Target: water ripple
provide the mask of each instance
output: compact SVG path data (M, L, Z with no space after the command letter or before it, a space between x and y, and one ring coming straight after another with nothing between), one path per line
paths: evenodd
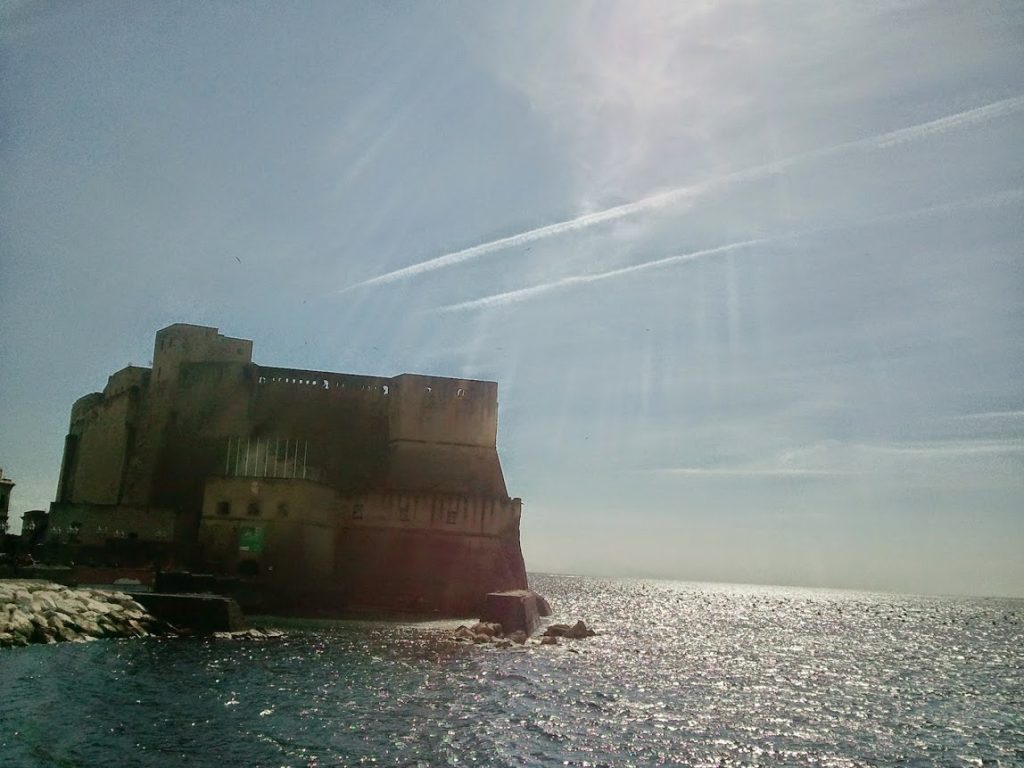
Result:
M1024 765L1024 605L1021 601L916 597L835 591L536 576L533 583L559 610L554 620L584 619L602 632L598 637L561 646L503 650L452 644L445 624L311 623L290 627L286 639L275 643L174 640L121 641L15 649L0 656L5 695L0 702L0 751L5 765L280 766L392 765L619 766L827 766Z

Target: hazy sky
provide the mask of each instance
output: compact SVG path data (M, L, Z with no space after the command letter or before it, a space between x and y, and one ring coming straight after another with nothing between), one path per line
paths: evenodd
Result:
M155 330L173 322L203 323L254 341L256 362L388 376L407 371L499 381L499 447L510 492L524 498L523 547L530 570L1024 596L1024 4L1017 2L667 2L661 3L183 3L1 3L0 26L0 464L15 481L13 516L53 500L70 404L127 363L149 364Z

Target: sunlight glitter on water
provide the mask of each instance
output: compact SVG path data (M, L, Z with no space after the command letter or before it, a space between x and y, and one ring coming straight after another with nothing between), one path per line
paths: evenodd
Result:
M452 644L448 622L425 625L344 622L291 627L283 641L229 643L192 640L142 641L18 649L0 659L9 696L0 704L0 746L12 765L88 764L129 762L142 765L450 765L567 766L730 765L1024 765L1024 602L536 575L531 581L555 606L554 620L583 619L602 634L554 647L503 649Z

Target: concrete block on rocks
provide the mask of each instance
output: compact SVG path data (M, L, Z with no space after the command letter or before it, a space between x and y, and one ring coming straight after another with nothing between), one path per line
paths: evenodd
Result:
M511 591L488 593L485 598L481 621L499 623L507 635L520 630L528 635L535 631L539 622L539 615L536 594L528 590L515 590Z
M176 626L190 629L200 633L211 633L215 631L237 631L245 628L244 618L236 602L231 598L205 594L186 594L140 593L135 596L137 601L156 618ZM132 616L134 612L126 611L126 615Z

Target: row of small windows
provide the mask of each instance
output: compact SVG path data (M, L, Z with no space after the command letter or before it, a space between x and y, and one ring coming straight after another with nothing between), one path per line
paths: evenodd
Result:
M353 506L352 515L353 519L359 520L364 519L364 505L358 504ZM458 511L454 509L449 509L446 513L446 523L452 525L456 524L458 520ZM409 521L411 517L410 511L408 506L399 507L398 514L399 520L404 521ZM468 517L468 513L464 511L463 516L464 518Z
M353 506L352 515L353 519L364 519L365 508L363 504L357 504ZM399 519L403 521L407 521L411 519L409 507L407 506L403 506L399 508Z
M359 520L364 519L364 505L360 504L353 505L352 515L353 519ZM411 519L410 511L408 506L401 506L398 511L399 520L406 521ZM457 510L449 509L446 515L446 522L453 525L457 523L458 515ZM467 515L464 512L464 517Z
M216 513L220 516L229 516L231 512L231 503L228 501L218 501L216 508ZM261 516L261 507L257 502L252 502L247 505L246 514L252 517L257 517ZM277 503L277 512L278 516L285 517L289 515L289 508L288 504L284 502Z
M219 501L216 506L216 515L227 518L231 513L231 503L227 501ZM262 512L259 504L253 501L247 505L246 510L247 515L251 517L260 517ZM355 504L352 509L352 518L358 520L365 519L365 504ZM445 518L447 524L453 525L458 523L458 509L448 509ZM402 521L409 521L411 517L410 507L403 506L398 509L398 518ZM276 508L278 516L287 517L289 513L289 507L287 503L279 502ZM468 511L463 510L463 518L468 520ZM492 517L495 511L491 509Z

